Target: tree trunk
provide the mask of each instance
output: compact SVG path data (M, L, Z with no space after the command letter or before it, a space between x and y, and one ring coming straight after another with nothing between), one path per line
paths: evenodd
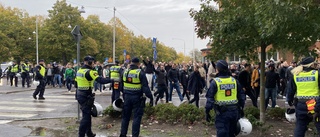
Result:
M261 51L259 52L261 52L260 56L261 60L260 67L260 122L263 122L264 123L266 118L265 115L265 65L266 55L266 51L265 51L267 46L266 43L262 42L261 47Z

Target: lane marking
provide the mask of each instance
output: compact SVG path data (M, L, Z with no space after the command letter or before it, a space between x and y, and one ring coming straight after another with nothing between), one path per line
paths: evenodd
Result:
M12 102L8 101L0 101L0 104L7 105L5 104L12 105L32 105L36 107L37 106L60 106L65 107L69 105L71 104L65 104L49 103L42 103L37 101L33 102L18 102L10 101Z
M4 106L0 106L0 110L10 110L25 111L44 111L49 112L54 110L56 109L48 108L41 108L27 107L12 107Z
M37 115L39 114L32 114L18 113L6 113L0 112L0 117L7 117L22 118L29 118Z

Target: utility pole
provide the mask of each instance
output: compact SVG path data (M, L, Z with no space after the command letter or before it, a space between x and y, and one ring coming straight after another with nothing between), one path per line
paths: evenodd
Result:
M116 34L115 30L116 24L115 13L116 9L114 6L114 11L113 24L113 56L112 60L113 58L113 63L115 63L115 32Z
M37 66L39 61L38 48L38 16L36 19L36 58Z

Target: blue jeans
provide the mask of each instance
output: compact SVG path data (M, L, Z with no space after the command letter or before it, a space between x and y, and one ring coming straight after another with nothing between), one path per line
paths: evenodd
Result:
M121 131L121 137L123 136L125 137L127 134L129 123L132 113L133 111L133 115L132 132L132 137L138 137L140 133L140 127L141 121L144 111L144 106L141 106L141 96L139 95L135 95L125 94L124 100L124 104L122 112L122 116ZM144 101L143 103L145 103Z
M215 124L217 131L217 137L235 137L234 133L235 134L237 130L237 123L240 117L238 109L229 110L228 108L228 110L224 112L220 112L220 114L216 116Z
M294 137L304 137L306 132L308 128L308 124L313 121L313 116L309 114L308 113L307 106L305 102L299 102L298 102L296 107L295 105L296 113L296 126L294 132ZM315 122L315 126L317 130L318 134L320 130L320 122Z
M73 79L72 79L69 77L67 77L66 80L66 84L68 91L70 91L72 87L72 85Z
M56 82L57 82L60 88L62 86L61 83L61 78L60 74L54 74L54 80L53 81L54 85L53 85L54 87Z
M266 109L269 103L269 96L271 98L272 102L272 108L274 108L276 104L277 92L277 88L265 88L265 102L266 106L265 107Z
M175 82L172 84L171 82L170 85L169 100L170 101L172 101L172 94L173 88L175 88L177 92L181 102L182 100L183 102L183 98L181 94L180 89L179 82Z
M102 84L99 83L95 81L94 84L94 91L97 91L99 89L101 93L102 91Z

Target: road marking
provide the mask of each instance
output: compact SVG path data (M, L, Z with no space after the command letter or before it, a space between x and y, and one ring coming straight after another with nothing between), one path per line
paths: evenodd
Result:
M26 105L41 106L39 105L44 106L60 106L64 107L69 105L71 104L62 104L52 103L48 103L42 102L44 103L36 101L32 102L16 102L10 101L12 102L8 101L0 101L0 104L6 105L4 104L13 105Z
M75 98L74 94L72 97L72 95L70 96L45 96L46 100L48 97L48 99L53 98L62 98L75 99Z
M4 124L12 122L12 120L0 120L0 124Z
M19 113L4 113L0 112L0 117L7 117L22 118L29 118L37 115L38 114L33 114Z
M55 99L51 98L47 99L46 97L46 100L36 100L31 97L29 98L20 98L14 99L12 100L23 101L32 101L47 102L52 102L63 103L63 102L67 103L70 102L68 103L73 102L78 102L76 100L72 100L60 99Z
M49 112L54 110L55 109L47 108L40 108L26 107L14 107L4 106L0 106L0 110L10 110L25 111L45 111Z

